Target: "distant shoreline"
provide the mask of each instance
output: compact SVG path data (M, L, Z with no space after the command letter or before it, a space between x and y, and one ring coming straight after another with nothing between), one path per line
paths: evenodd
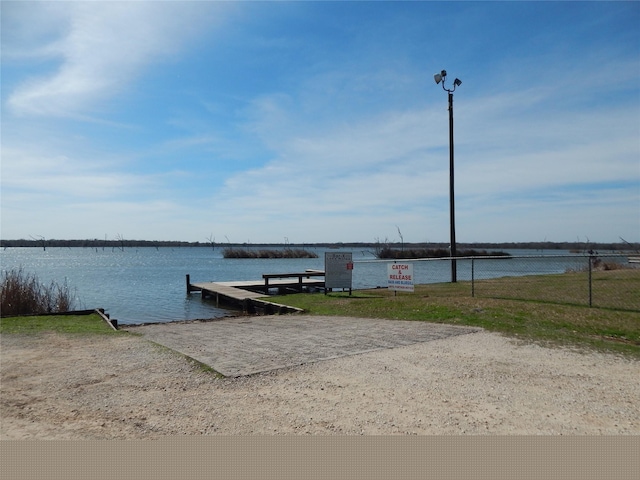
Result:
M131 240L113 240L95 239L73 240L45 239L31 240L22 239L12 240L0 240L0 248L25 247L43 248L50 247L79 248L116 248L147 247L154 248L169 247L173 248L180 247L236 248L308 248L312 247L327 248L343 248L374 249L381 246L380 242L347 242L291 243L224 243L206 242ZM556 250L570 250L584 252L591 250L610 251L640 251L640 243L628 243L620 242L612 243L578 242L478 242L476 243L457 243L457 247L463 249L499 249ZM388 246L395 249L410 248L448 248L449 244L445 242L422 242L416 243L402 242L383 242Z

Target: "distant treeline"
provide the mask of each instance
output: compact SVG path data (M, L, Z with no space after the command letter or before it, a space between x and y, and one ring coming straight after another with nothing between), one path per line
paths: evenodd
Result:
M205 242L169 241L88 239L84 240L30 239L20 239L16 240L0 240L0 248L21 247L77 247L97 249L110 248L121 249L135 247L150 247L154 248L167 247L193 247L226 248L231 247L254 248L270 247L283 248L305 248L309 247L328 248L349 248L374 251L383 247L394 249L449 249L449 243L414 243L386 242L382 244L378 242L351 242L288 244L262 243L251 244L245 243L240 244ZM616 243L572 242L507 242L503 243L457 243L457 250L502 250L525 249L542 251L547 250L570 250L579 252L598 251L640 251L640 243L630 243L622 242Z
M156 241L134 240L106 240L102 239L86 240L65 240L49 239L27 240L22 239L18 240L0 240L0 247L4 248L11 247L54 247L75 248L79 247L86 248L107 248L154 247L175 247L204 246L208 245L207 243L174 241Z

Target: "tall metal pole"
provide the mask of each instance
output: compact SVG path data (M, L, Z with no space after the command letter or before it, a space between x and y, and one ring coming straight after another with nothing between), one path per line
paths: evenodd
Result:
M456 250L455 225L454 185L454 148L453 125L453 94L450 90L448 93L449 113L449 132L450 154L450 235L450 239L451 271L451 282L456 284L457 280Z
M459 87L462 82L458 77L453 81L453 88L449 89L445 87L445 81L447 74L446 70L442 70L441 72L434 75L434 79L437 85L442 83L442 89L448 92L449 120L449 133L450 155L450 245L451 273L451 283L457 282L457 269L456 260L457 254L455 232L455 214L454 191L454 147L453 124L453 93L458 85Z

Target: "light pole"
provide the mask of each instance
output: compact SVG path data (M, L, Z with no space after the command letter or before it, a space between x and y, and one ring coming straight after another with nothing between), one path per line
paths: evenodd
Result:
M445 81L447 74L446 70L442 70L441 72L434 75L434 79L437 85L442 82L442 89L448 92L449 126L450 162L450 180L449 184L450 196L450 233L451 277L451 283L457 282L456 250L455 227L454 187L454 151L453 128L453 93L457 86L461 85L462 81L456 78L453 83L453 88L449 89L445 87Z

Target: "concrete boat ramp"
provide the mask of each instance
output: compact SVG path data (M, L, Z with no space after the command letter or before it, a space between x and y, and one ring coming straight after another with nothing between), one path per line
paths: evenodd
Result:
M275 315L227 318L209 321L181 322L121 327L125 330L141 334L149 340L179 352L209 366L224 376L238 377L384 349L400 347L481 331L475 328L423 322L344 317L328 317L299 315Z

